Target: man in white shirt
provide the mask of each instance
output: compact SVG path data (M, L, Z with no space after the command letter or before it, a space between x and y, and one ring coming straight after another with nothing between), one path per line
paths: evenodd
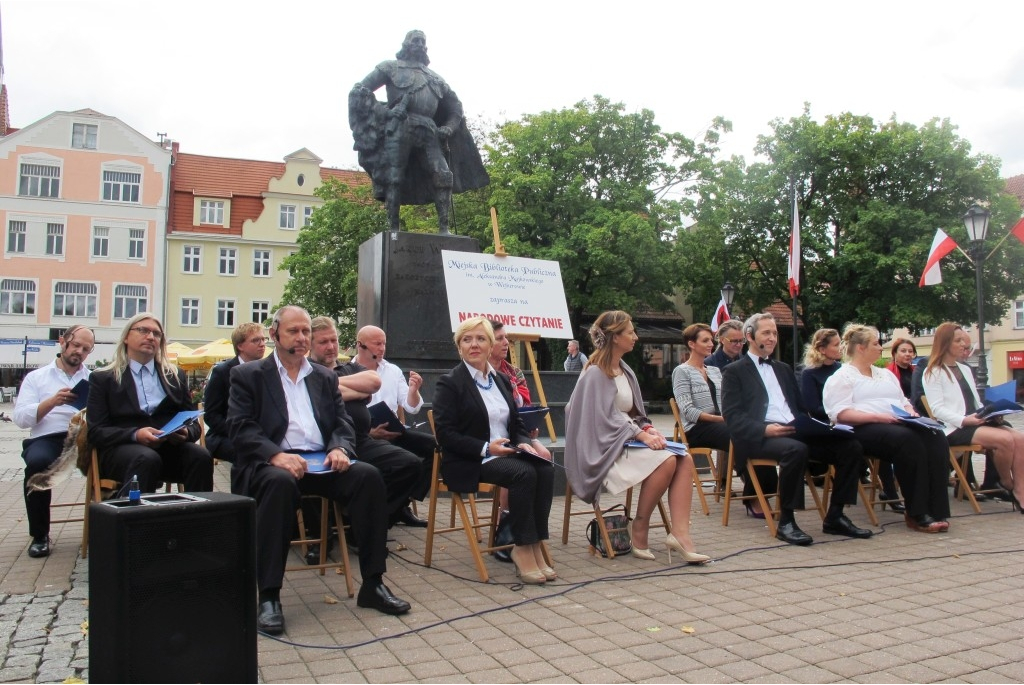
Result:
M14 408L14 421L20 428L31 428L29 438L24 441L22 456L25 461L25 502L31 541L27 554L32 558L47 557L51 551L49 537L51 490L29 491L26 485L32 476L46 470L60 455L70 420L78 410L74 405L78 397L73 390L80 381L88 379L90 373L84 363L94 346L94 334L89 328L79 325L72 325L59 338L60 351L53 362L31 372L24 379Z
M408 416L418 413L423 405L420 389L422 385L422 379L416 371L410 371L407 382L400 368L384 359L386 348L386 335L383 330L375 326L364 326L357 332L356 341L357 353L353 361L366 369L377 372L381 380L381 387L369 400L369 406L383 401L396 415L400 405ZM422 501L429 492L435 443L434 437L429 433L408 429L401 433L387 430L386 424L371 427L369 437L381 440L386 440L419 457L422 464L419 478L410 499ZM408 506L398 511L397 522L410 526L425 527L428 523L416 517Z

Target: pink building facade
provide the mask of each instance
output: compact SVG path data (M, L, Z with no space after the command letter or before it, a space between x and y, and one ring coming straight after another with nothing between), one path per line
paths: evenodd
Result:
M38 366L52 360L55 349L41 341L56 340L57 333L73 323L87 324L95 329L98 346L91 360L110 359L113 347L126 321L139 311L152 311L163 317L165 245L171 152L116 119L88 109L71 112L57 112L0 139L0 224L3 228L3 248L0 263L0 367ZM29 351L11 341L30 338Z

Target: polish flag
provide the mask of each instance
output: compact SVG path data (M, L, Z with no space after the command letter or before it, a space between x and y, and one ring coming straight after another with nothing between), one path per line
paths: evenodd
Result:
M1024 244L1024 217L1011 229L1011 233L1019 240Z
M722 323L730 320L730 316L726 304L724 300L720 300L713 316L710 326L713 333L718 331Z
M957 248L956 242L941 229L938 229L932 243L925 268L919 283L919 287L940 284L942 280L940 268L940 260Z
M800 236L800 228L798 211L796 197L794 193L793 204L793 220L789 250L788 273L788 287L791 298L795 298L799 294L800 280L800 257L801 253Z

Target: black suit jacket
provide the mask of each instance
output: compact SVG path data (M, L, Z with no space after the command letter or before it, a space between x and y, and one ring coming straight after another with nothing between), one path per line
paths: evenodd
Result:
M748 355L744 354L741 359L728 365L723 371L722 412L737 454L743 458L755 455L763 443L768 405L768 393L755 364ZM796 382L793 370L782 362L770 361L790 410L795 415L806 413Z
M206 441L207 447L211 454L216 457L219 449L223 446L230 446L226 427L230 384L230 371L240 364L238 356L215 365L211 371L204 394L204 418L207 428Z
M446 485L454 491L463 493L476 492L479 486L479 475L484 445L490 442L490 430L487 410L473 379L464 363L459 363L453 370L438 380L433 401L433 407L437 440L442 449L441 473ZM494 373L495 381L510 410L508 433L512 442L516 444L530 442L529 434L516 408L509 380L502 373Z
M135 432L142 427L162 427L180 411L194 410L185 372L177 369L174 382L170 382L156 369L167 396L151 416L141 409L133 373L127 367L118 383L112 370L93 372L90 376L90 389L87 406L88 441L102 452L122 444L132 444ZM188 426L188 441L193 442L199 439L201 429L197 422Z
M232 470L232 491L241 494L247 493L250 474L257 468L269 463L270 458L282 451L281 444L288 427L288 414L287 403L277 366L276 353L262 360L238 365L231 371L227 423L229 439L233 442L237 457ZM338 388L337 375L320 365L312 364L313 371L305 379L306 389L310 397L313 411L326 451L341 447L352 458L356 458L354 429Z

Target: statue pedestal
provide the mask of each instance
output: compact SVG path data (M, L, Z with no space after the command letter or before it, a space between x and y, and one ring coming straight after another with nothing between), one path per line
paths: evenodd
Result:
M357 328L372 325L382 328L387 334L386 358L406 371L428 369L451 369L459 360L452 336L441 254L441 250L480 253L477 239L461 236L399 232L383 232L364 242L359 249L359 278L357 312Z

